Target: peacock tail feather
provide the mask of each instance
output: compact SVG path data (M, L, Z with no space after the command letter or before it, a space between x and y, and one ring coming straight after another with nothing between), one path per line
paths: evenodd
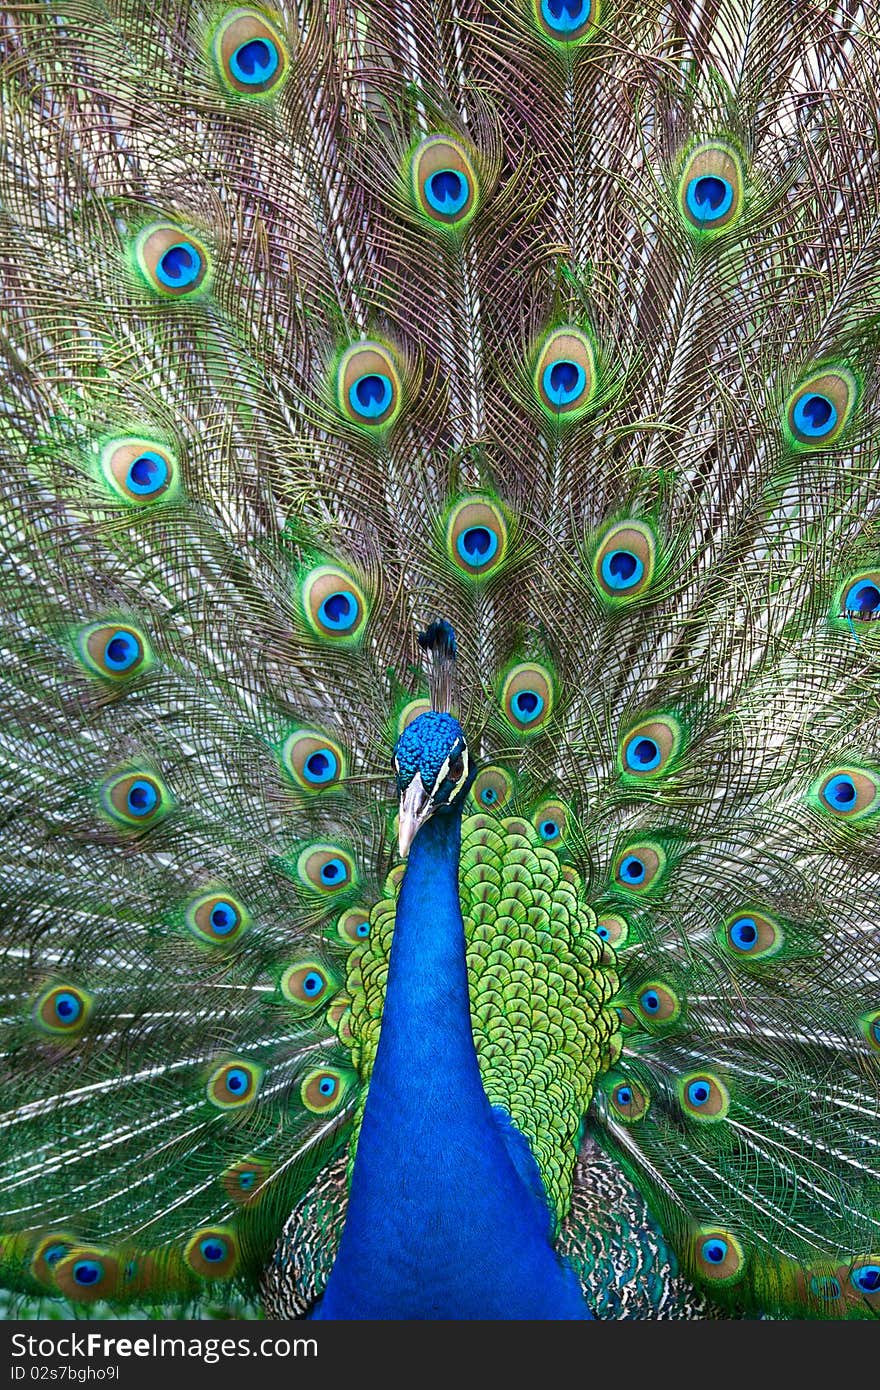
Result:
M0 192L3 661L0 672L3 862L0 1276L13 1290L140 1305L259 1287L276 1313L306 1312L327 1281L377 1044L398 889L392 747L431 699L416 634L440 615L456 629L458 714L479 769L468 795L460 873L474 1039L486 1095L529 1142L560 1244L604 1316L876 1316L880 1303L880 566L877 380L880 211L877 7L743 0L694 7L655 0L371 0L352 6L49 0L3 10Z

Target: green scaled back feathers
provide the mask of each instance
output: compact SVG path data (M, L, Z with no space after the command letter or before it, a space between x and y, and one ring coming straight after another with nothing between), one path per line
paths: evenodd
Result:
M474 0L263 6L66 2L8 9L2 18L3 145L0 185L3 662L0 666L2 1068L0 1278L17 1292L152 1307L263 1286L266 1305L289 1316L321 1291L329 1249L314 1232L339 1215L377 1041L397 886L391 751L402 727L428 705L415 634L438 615L456 628L462 722L479 771L469 795L461 873L474 1033L486 1094L511 1115L537 1159L559 1237L595 1309L611 1317L763 1312L782 1317L872 1317L880 1311L880 622L877 312L880 279L877 7L728 0L713 6ZM638 1292L617 1282L633 1249Z

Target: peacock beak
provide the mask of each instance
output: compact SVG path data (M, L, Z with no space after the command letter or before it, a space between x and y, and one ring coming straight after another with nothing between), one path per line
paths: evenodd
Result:
M425 788L420 775L416 774L401 796L399 808L398 831L399 854L403 858L407 857L412 843L418 831L434 811L434 803L430 794Z

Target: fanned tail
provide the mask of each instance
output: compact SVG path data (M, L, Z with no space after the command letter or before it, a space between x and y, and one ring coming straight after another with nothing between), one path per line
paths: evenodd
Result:
M570 1057L593 1040L578 995L608 993L617 963L623 1050L606 1049L588 1131L649 1203L659 1265L673 1246L695 1298L661 1280L655 1304L830 1316L875 1314L880 1300L878 878L876 308L880 267L875 12L760 0L697 7L458 2L227 9L72 2L5 13L0 233L4 282L2 747L4 827L2 1274L12 1286L85 1300L191 1298L222 1280L254 1287L292 1210L321 1205L369 1077L396 884L390 748L429 698L416 635L438 617L456 629L461 717L482 767L469 795L556 902L571 901L571 941L478 927L468 943L485 968L478 1044L487 1092L513 1110L533 1088L530 1135L558 1212L575 1182L575 1226L593 1201L572 1169L581 1095ZM627 1315L599 1286L619 1264L573 1232L567 1238L597 1305ZM468 887L492 900L484 825Z

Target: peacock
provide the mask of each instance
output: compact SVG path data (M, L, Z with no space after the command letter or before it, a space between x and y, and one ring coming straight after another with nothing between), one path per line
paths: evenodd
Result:
M2 542L2 1062L0 1280L17 1297L69 1299L82 1308L195 1310L208 1299L260 1298L269 1317L326 1319L873 1318L880 1308L880 9L871 0L302 0L234 6L227 0L11 0L2 13Z

